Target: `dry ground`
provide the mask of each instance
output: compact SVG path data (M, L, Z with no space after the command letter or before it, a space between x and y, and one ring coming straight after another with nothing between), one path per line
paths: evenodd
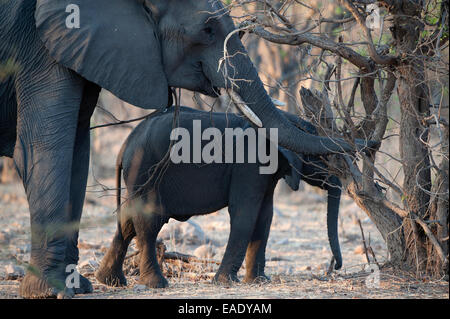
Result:
M87 197L80 235L81 272L92 280L95 290L93 294L78 296L76 298L449 298L449 287L447 281L429 281L417 280L409 275L394 272L388 267L381 269L379 288L370 288L365 284L368 276L366 257L363 250L360 227L357 221L361 220L366 238L375 253L378 263L383 264L386 260L386 247L374 225L348 198L344 197L341 205L340 226L340 238L344 263L343 269L329 276L325 276L330 258L330 252L326 235L326 203L324 194L313 192L309 190L285 195L277 195L276 208L267 251L267 274L271 276L272 282L268 284L235 284L229 287L211 285L210 278L217 268L214 264L197 264L194 272L173 263L165 264L165 270L171 269L174 275L169 278L170 288L162 290L144 289L137 284L138 276L128 275L128 286L124 288L112 288L99 284L93 276L93 272L102 258L115 230L114 198L97 192L98 187L90 187ZM0 298L18 298L17 292L20 280L5 280L5 265L25 263L29 260L30 247L29 218L27 204L21 183L0 184L0 284ZM224 251L229 231L229 219L226 209L216 213L190 219L198 224L211 242L215 255L211 258L220 262ZM169 240L164 242L168 250L192 254L200 243L179 243ZM113 180L101 180L104 184L113 187ZM244 269L238 274L242 277ZM130 252L136 249L132 246Z

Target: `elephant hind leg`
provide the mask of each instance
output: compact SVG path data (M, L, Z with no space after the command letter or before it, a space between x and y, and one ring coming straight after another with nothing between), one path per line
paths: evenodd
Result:
M124 213L124 216L129 216L132 220L136 235L136 239L140 254L140 283L150 288L164 288L168 286L168 282L163 275L157 259L157 244L156 242L158 234L164 224L167 223L169 218L163 215L156 206L154 201L144 202L138 199L134 199L131 204L132 205L126 207L126 211L121 210L121 214Z
M103 259L99 268L96 272L95 275L98 281L109 286L119 287L120 286L126 286L127 282L123 270L123 265L129 244L135 235L134 227L131 220L127 221L122 226L119 215L118 226L111 245Z

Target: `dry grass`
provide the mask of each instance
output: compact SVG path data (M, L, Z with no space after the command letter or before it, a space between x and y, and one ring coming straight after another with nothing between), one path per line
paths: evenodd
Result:
M194 267L181 263L166 263L164 270L171 286L163 290L148 289L142 290L138 283L139 278L134 258L129 259L127 269L128 286L123 288L111 288L97 283L92 273L103 256L115 230L115 216L111 213L114 209L113 198L108 196L99 198L97 193L88 193L80 236L80 262L85 265L80 271L92 280L95 290L93 294L76 297L79 298L283 298L449 298L448 282L442 281L418 280L408 274L397 272L387 267L381 269L379 288L367 288L366 279L369 273L364 270L367 264L363 249L358 221L361 219L367 241L376 253L378 262L382 263L386 262L386 248L378 232L368 218L349 200L344 198L341 206L340 227L340 236L344 262L343 269L326 277L330 255L326 234L325 198L322 194L309 191L277 196L275 214L267 251L267 273L273 278L270 284L234 284L228 287L212 285L210 281L218 266L214 264L194 263ZM4 269L7 264L25 262L29 261L29 218L27 204L20 184L0 185L0 226L3 236L0 259L0 278L5 276ZM229 231L228 215L225 210L213 214L193 218L202 228L206 235L215 245L215 260L221 261ZM19 280L0 280L0 298L17 298ZM191 254L197 246L166 241L167 250ZM137 250L133 244L128 253L132 253ZM103 180L105 184L112 185L112 180ZM242 277L245 270L241 269L238 275Z

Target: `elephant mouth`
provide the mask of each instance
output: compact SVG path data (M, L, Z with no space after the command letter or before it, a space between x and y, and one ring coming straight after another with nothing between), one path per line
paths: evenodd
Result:
M203 84L199 90L198 91L199 93L212 97L216 98L216 97L220 96L220 89L218 86L214 86L213 83L208 77L205 73L204 66L202 62L198 62L197 67L197 72L201 74L201 76L203 79Z
M218 87L211 85L213 84L209 81L208 81L209 83L199 90L199 93L204 94L204 95L216 98L216 97L220 96L220 90Z

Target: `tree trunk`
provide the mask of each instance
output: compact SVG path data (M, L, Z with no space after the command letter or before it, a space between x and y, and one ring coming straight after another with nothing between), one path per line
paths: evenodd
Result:
M448 256L449 252L449 192L449 161L448 157L449 151L449 147L448 143L449 139L449 129L446 125L444 132L443 140L444 142L441 148L442 154L446 154L443 158L439 166L439 173L436 177L432 189L433 199L432 197L429 210L430 214L429 220L434 220L439 222L431 224L431 230L436 236L442 248L444 256ZM448 258L443 262L442 261L433 245L427 244L427 256L428 256L426 269L434 276L446 276L447 280L449 271Z
M389 260L394 267L401 268L405 260L405 250L404 252L405 243L404 234L401 228L402 224L402 220L392 208L388 207L383 199L381 193L376 196L380 200L374 200L373 196L366 196L358 190L356 182L349 182L348 178L342 185L346 185L347 193L355 202L369 217L373 221L386 243L389 254Z
M430 160L427 146L429 129L424 123L423 119L429 115L429 101L426 91L424 66L423 59L417 57L415 52L423 26L419 20L411 17L419 17L421 9L420 1L414 0L403 6L396 14L394 18L393 36L396 41L396 47L402 60L397 68L398 74L397 89L401 110L400 135L400 151L404 176L403 188L404 192L403 202L406 210L413 213L424 220L427 216L430 199L431 181ZM414 267L418 273L426 271L427 249L427 239L425 234L412 218L405 218L403 225L406 243L407 265Z

